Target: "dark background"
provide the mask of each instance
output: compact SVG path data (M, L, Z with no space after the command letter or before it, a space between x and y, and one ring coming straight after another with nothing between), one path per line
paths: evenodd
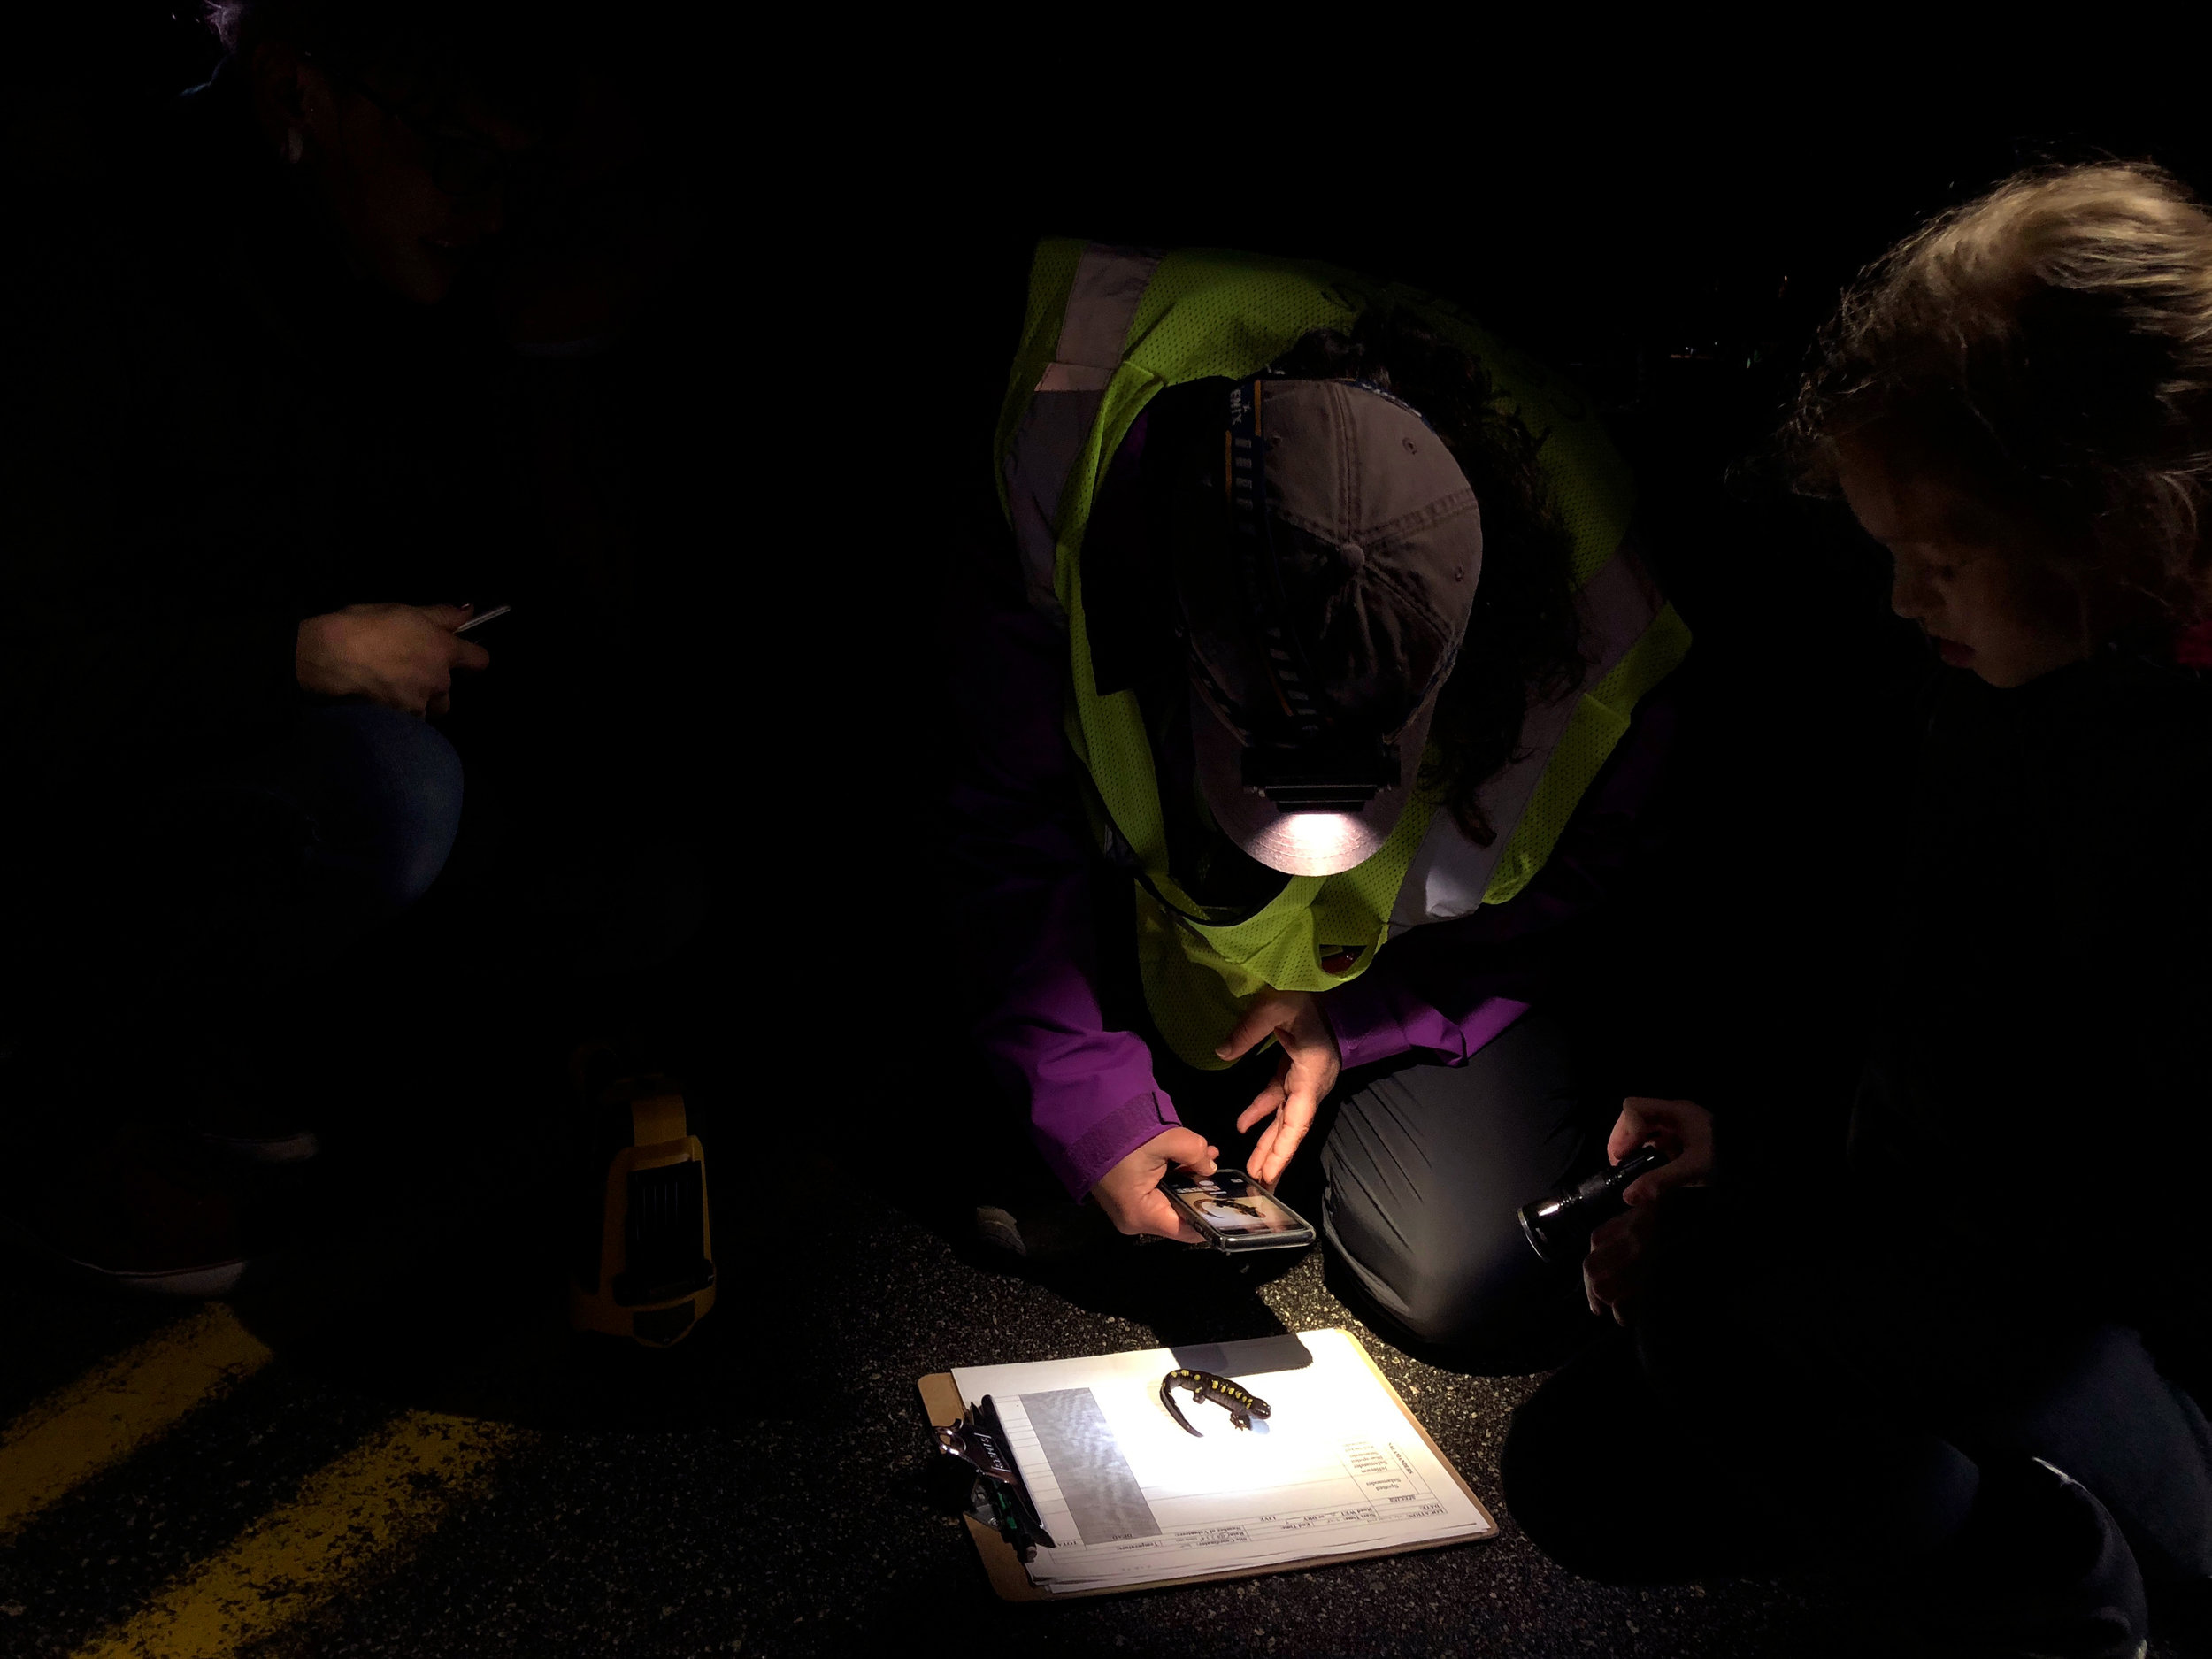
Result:
M654 111L662 161L704 207L704 232L620 355L598 426L622 447L645 633L689 671L673 720L723 806L718 922L693 957L703 1061L769 1134L819 1145L801 1102L836 1097L861 1133L835 1148L905 1193L918 1149L975 1120L941 898L936 787L947 760L934 602L964 529L989 517L988 446L1035 236L1228 245L1333 261L1445 294L1588 390L1640 478L1640 516L1662 580L1697 638L1681 687L1691 715L1663 813L1668 839L1577 995L1604 1009L1622 1087L1700 1093L1777 1134L1782 1153L1828 1146L1855 1060L1886 857L1905 827L1922 649L1886 611L1883 561L1836 506L1793 495L1767 450L1814 332L1854 272L1921 221L2024 165L2142 156L2201 180L2212 157L2196 125L2150 106L2109 119L2055 102L1893 98L1880 88L1816 83L1795 65L1717 64L1698 55L1557 96L1535 69L1324 92L1311 64L1253 91L1071 79L1052 43L989 62L864 42L695 35L681 10L607 26L606 55ZM9 59L5 163L50 201L98 194L149 110L206 73L216 53L189 6L49 7ZM1409 39L1405 73L1431 73L1462 45Z
M488 1105L498 1072L461 1064L513 1023L486 975L438 963L401 1049L431 1026L445 1047L413 1056L416 1113L390 1119L373 1171L411 1189L320 1244L303 1293L242 1309L288 1364L271 1383L304 1419L428 1404L558 1431L558 1457L514 1484L511 1523L458 1527L354 1650L400 1652L451 1624L438 1585L489 1599L534 1584L546 1630L507 1646L492 1620L454 1652L592 1645L546 1542L580 1533L611 1561L606 1605L654 1610L695 1590L692 1537L794 1646L796 1612L823 1621L825 1652L860 1626L976 1613L964 1542L925 1514L907 1486L921 1455L910 1379L940 1365L1298 1328L1345 1317L1305 1263L1272 1304L1165 1251L1119 1255L1092 1273L1024 1277L910 1224L957 1228L948 1193L984 1121L949 981L959 918L939 903L941 635L932 621L946 563L990 501L988 447L1035 236L1234 246L1333 261L1443 293L1588 389L1640 478L1640 513L1663 582L1696 634L1663 845L1579 986L1622 1088L1698 1094L1732 1114L1731 1145L1774 1180L1798 1157L1833 1154L1868 1006L1886 859L1905 832L1924 651L1886 608L1885 563L1836 506L1792 495L1762 457L1814 332L1854 272L1925 218L2025 164L2150 156L2202 186L2212 157L2196 123L2145 105L2124 119L1811 84L1793 59L1741 65L1679 43L1611 87L1425 39L1405 45L1403 73L1463 57L1465 85L1381 81L1355 52L1264 86L1077 85L1046 46L949 68L956 42L893 64L879 42L694 37L664 8L610 44L664 121L664 157L709 209L703 237L616 365L599 425L619 444L650 637L698 672L674 719L721 796L719 913L682 965L696 1104L712 1112L723 1311L672 1355L572 1351L539 1200L514 1197L544 1165L537 1101ZM1636 1651L1785 1651L1760 1633L1788 1598L1737 1586L1720 1624L1572 1584L1516 1540L1492 1564L1452 1555L1249 1588L1106 1603L1057 1624L1064 1647L1260 1649L1256 1609L1319 1647L1409 1652L1459 1646L1471 1584L1503 1585L1522 1653L1597 1645L1603 1609L1675 1632ZM214 50L187 9L134 3L50 8L7 59L1 160L19 211L96 211L148 110L205 74ZM134 1335L143 1319L12 1275L10 1411ZM1486 1494L1497 1436L1523 1386L1449 1377L1378 1350ZM833 1584L783 1517L794 1470L834 1469L822 1523L889 1540ZM857 1172L889 1201L882 1224L827 1237L778 1194ZM57 1524L20 1579L70 1583L118 1523L95 1501ZM88 1631L138 1595L136 1556L115 1586L87 1588L76 1617ZM210 1502L197 1441L175 1448L172 1482L186 1510ZM213 1427L257 1447L273 1415L258 1395ZM323 1448L280 1435L257 1458L311 1469ZM910 1562L933 1577L934 1600L908 1602Z
M1886 611L1882 559L1834 505L1793 496L1767 451L1813 334L1853 273L1901 234L2021 165L2108 156L2152 157L2195 180L2212 157L2197 125L2151 106L2110 119L2054 101L1918 97L1809 79L1802 65L1663 53L1670 66L1552 85L1526 64L1445 83L1439 63L1467 45L1409 38L1401 82L1377 81L1370 42L1353 92L1318 89L1316 66L1253 73L1256 91L1070 77L1071 53L1041 39L1024 56L961 62L933 48L902 62L882 42L695 34L682 9L607 26L606 52L661 125L660 157L705 208L703 235L622 353L599 424L623 447L646 633L691 671L675 721L726 808L719 923L693 960L703 1008L743 1011L699 1035L739 1098L846 1098L885 1181L904 1190L916 1148L973 1119L938 882L941 632L932 624L946 560L991 512L988 446L1036 235L1235 246L1336 262L1445 294L1588 390L1640 478L1640 516L1662 580L1697 638L1682 689L1691 714L1663 816L1669 837L1578 995L1603 1003L1624 1088L1700 1093L1780 1131L1784 1151L1827 1145L1855 1059L1885 858L1905 826L1922 649ZM145 111L207 73L215 50L189 6L50 8L10 59L8 167L96 193Z

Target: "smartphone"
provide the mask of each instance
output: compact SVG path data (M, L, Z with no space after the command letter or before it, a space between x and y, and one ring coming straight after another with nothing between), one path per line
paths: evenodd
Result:
M1205 1178L1172 1171L1163 1179L1159 1187L1216 1248L1229 1252L1306 1247L1315 1242L1315 1228L1241 1171L1224 1168Z

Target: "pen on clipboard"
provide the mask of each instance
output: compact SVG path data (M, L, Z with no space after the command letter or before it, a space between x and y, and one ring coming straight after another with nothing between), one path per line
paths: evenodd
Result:
M456 634L465 634L472 629L511 612L513 608L511 604L502 604L474 617L463 623L453 630Z

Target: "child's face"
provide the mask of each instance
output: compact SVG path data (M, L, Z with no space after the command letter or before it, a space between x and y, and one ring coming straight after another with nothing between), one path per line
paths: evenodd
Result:
M1893 556L1893 609L1922 626L1947 664L1970 669L1993 687L2019 687L2085 654L2083 639L2037 618L2025 595L2018 542L2032 529L1933 472L1908 470L1871 445L1846 441L1839 445L1839 482L1860 525Z

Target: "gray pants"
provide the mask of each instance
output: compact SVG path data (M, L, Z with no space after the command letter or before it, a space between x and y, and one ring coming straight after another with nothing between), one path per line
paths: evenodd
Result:
M1285 1178L1281 1195L1324 1230L1333 1288L1399 1346L1432 1350L1457 1366L1495 1372L1545 1371L1564 1361L1591 1328L1578 1270L1548 1267L1536 1257L1518 1228L1519 1207L1597 1166L1619 1101L1594 1099L1578 1067L1565 1020L1535 1008L1461 1067L1402 1059L1346 1073ZM1209 1134L1233 1166L1250 1142L1232 1124L1277 1063L1271 1048L1229 1072L1199 1073L1181 1067L1154 1043L1162 1077L1186 1122Z
M1419 1344L1450 1349L1456 1363L1494 1371L1532 1371L1557 1364L1587 1331L1589 1317L1577 1271L1548 1267L1535 1256L1517 1225L1520 1206L1597 1165L1610 1120L1578 1075L1563 1021L1534 1009L1462 1067L1422 1064L1370 1068L1346 1075L1321 1147L1322 1225L1335 1262L1371 1305Z

